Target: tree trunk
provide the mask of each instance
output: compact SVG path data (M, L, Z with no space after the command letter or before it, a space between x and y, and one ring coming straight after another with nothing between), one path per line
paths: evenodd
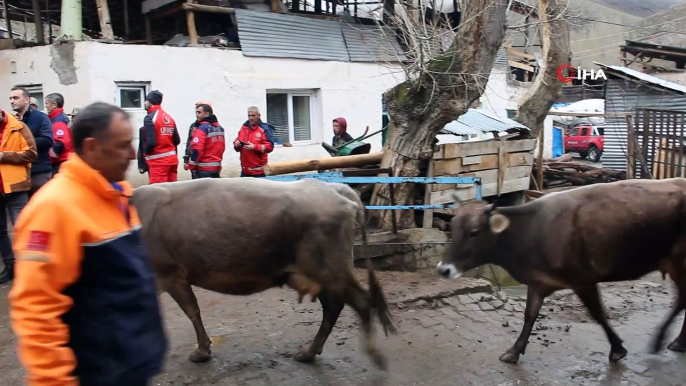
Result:
M531 87L523 98L518 109L516 120L531 129L531 138L538 138L539 132L543 130L544 122L550 109L561 93L563 82L557 78L557 71L559 66L571 61L568 21L563 17L567 6L567 0L538 0L538 17L541 26L540 30L542 51L542 62L539 71Z
M427 61L419 75L396 86L385 94L386 107L394 128L387 141L381 167L392 167L395 176L417 176L421 168L432 156L435 137L445 125L461 116L483 93L498 50L505 35L506 23L507 0L470 0L464 2L463 22L457 29L455 38L445 53ZM414 205L414 186L410 184L395 187L395 205ZM388 184L376 185L372 199L373 205L390 205L390 190ZM415 227L414 210L398 211L398 228ZM384 210L371 212L379 224L386 229L390 228L391 212Z

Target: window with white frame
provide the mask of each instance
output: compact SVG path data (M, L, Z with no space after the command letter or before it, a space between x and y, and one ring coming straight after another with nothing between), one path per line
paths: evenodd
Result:
M308 142L313 140L312 125L313 120L312 107L314 96L314 91L284 92L271 91L267 93L267 106L266 117L267 121L275 127L275 135L280 143L287 143Z
M116 82L117 88L117 104L120 108L129 110L144 109L144 105L145 97L150 86L149 82Z

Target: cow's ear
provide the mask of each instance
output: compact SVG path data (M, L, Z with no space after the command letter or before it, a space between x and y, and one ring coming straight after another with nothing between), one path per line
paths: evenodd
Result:
M492 233L498 234L504 231L508 228L510 224L510 220L504 215L499 213L494 213L496 214L491 215L489 219L489 223Z

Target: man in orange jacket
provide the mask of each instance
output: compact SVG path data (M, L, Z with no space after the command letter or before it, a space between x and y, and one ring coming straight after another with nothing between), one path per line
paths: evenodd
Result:
M30 174L30 164L37 159L37 150L34 138L28 126L10 114L0 110L0 253L5 267L0 274L0 285L13 279L14 255L10 238L8 234L7 213L11 221L14 225L20 212L28 202L28 193L31 189Z
M60 168L60 172L34 195L19 217L15 230L16 276L9 297L11 323L18 338L18 355L27 372L27 386L83 386L94 385L143 386L162 369L167 347L151 264L140 235L141 224L135 208L128 202L133 190L125 180L126 171L136 154L133 144L133 128L128 114L118 107L103 103L94 103L82 110L72 128L75 151Z

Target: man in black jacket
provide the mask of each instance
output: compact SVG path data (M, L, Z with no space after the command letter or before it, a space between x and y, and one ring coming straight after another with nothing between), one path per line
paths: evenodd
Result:
M28 126L35 140L38 154L36 161L32 163L31 172L31 190L29 193L29 197L33 194L51 178L52 174L52 168L49 153L54 141L52 124L47 114L35 109L30 106L30 94L25 88L19 87L15 87L11 89L10 98L10 103L18 118Z

